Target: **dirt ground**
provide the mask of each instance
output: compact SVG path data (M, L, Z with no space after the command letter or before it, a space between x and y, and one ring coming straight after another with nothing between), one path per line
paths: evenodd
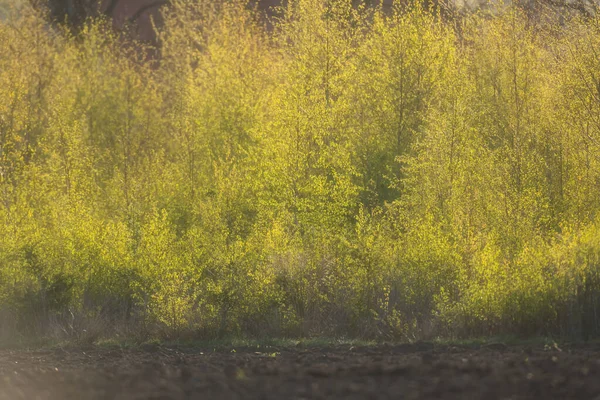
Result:
M134 349L92 347L28 351L0 351L0 400L39 399L47 400L70 399L486 399L583 399L600 400L600 345L511 347L500 344L475 347L445 346L423 343L410 345L386 345L371 347L353 347L349 345L324 348L276 348L221 350L159 346L150 346Z

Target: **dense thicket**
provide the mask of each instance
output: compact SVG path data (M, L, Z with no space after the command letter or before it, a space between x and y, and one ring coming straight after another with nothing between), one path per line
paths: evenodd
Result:
M32 334L93 340L103 336L262 335L342 335L391 338L509 334L587 337L600 333L600 74L600 18L569 19L559 28L529 19L513 9L443 21L420 6L396 8L392 15L352 6L347 0L293 0L268 34L245 4L177 1L165 16L160 63L142 62L145 53L126 43L101 22L91 23L76 37L50 29L31 9L0 23L0 335L6 339Z

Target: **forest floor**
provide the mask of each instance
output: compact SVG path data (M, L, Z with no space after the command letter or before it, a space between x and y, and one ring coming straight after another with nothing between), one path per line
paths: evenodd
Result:
M0 400L38 399L43 400L76 399L483 399L583 399L600 400L600 344L508 346L500 343L483 345L444 345L428 343L384 345L273 346L251 346L219 349L159 344L131 347L117 346L57 347L40 350L0 350Z

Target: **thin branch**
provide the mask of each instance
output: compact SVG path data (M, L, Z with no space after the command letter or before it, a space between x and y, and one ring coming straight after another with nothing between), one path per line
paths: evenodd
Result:
M110 0L110 2L108 6L104 11L103 13L107 16L112 17L117 5L119 2L119 0Z
M154 2L141 7L141 8L129 18L129 22L132 23L136 21L139 18L147 11L151 9L156 7L160 7L164 5L170 4L170 0L157 0L159 1L154 1Z

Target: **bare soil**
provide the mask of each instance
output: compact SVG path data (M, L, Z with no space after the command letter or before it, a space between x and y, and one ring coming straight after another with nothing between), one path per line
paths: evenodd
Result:
M28 351L0 351L0 400L38 399L42 400L77 399L483 399L585 399L600 400L600 345L511 347L500 344L483 346L443 346L422 344L366 347L345 346L321 348L276 348L220 350L178 347L150 346L132 349L92 347Z

